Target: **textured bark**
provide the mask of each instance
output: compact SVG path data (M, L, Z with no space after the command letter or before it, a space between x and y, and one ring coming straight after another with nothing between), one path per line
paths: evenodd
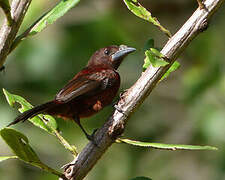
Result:
M8 56L13 40L14 40L19 29L24 17L31 2L31 0L13 0L11 6L11 14L13 22L9 25L7 19L5 19L3 24L0 30L0 68L2 68L2 67L5 62L7 56Z
M155 68L150 66L141 76L132 87L127 90L122 96L117 106L118 107L114 112L113 114L103 126L103 127L96 132L95 137L96 142L97 146L90 142L82 151L73 161L71 165L66 168L64 173L66 177L71 180L80 180L84 178L97 162L108 148L114 143L116 138L120 136L123 131L131 113L145 100L160 80L163 75L168 69L176 59L196 36L207 28L208 22L211 17L217 10L222 4L225 0L207 0L204 2L205 8L198 8L179 30L165 45L161 52L167 59L170 64L164 67Z

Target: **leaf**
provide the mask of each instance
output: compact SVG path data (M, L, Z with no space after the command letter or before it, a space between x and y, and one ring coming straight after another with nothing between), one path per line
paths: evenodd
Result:
M144 60L143 70L146 70L151 64L153 67L157 67L166 66L168 64L170 64L164 60L163 57L164 57L158 50L154 48L150 48L150 50L145 51L146 58Z
M19 157L15 156L0 156L0 162L5 160L12 159L17 159Z
M28 138L23 134L13 129L9 128L5 128L0 131L0 134L3 139L8 145L18 158L22 160L27 163L40 168L44 170L52 173L59 176L61 176L63 175L59 172L49 167L43 163L41 162L39 158L35 152L31 147L29 144Z
M56 6L47 13L40 19L39 20L31 30L29 33L29 35L33 35L37 33L42 31L47 25L52 24L59 18L61 17L72 8L81 0L61 0Z
M30 148L29 142L27 137L21 133L13 129L9 128L5 128L1 130L0 133L1 136L4 140L9 146L16 155L22 160L26 162L39 163L40 163L40 161L38 157L31 147Z
M123 0L127 7L132 13L141 18L155 25L156 26L164 33L169 37L171 37L172 36L170 32L160 24L160 22L156 19L158 18L152 17L152 16L150 12L146 9L136 0Z
M49 133L52 134L54 134L54 130L53 129L57 130L57 124L55 120L52 116L46 115L41 115L41 114L39 115L34 117L28 120L31 122L36 126L43 129ZM23 98L17 95L12 94L10 93L4 89L3 88L3 92L6 97L7 100L10 106L14 107L15 102L16 103L18 103L22 106L18 109L21 113L28 110L32 108L33 106ZM46 125L41 119L43 119L47 120L47 121Z
M65 14L76 5L78 4L80 0L61 0L56 6L44 14L36 21L23 33L16 38L11 47L10 52L26 37L28 36L32 36L40 32L44 29L49 25L54 23L54 22Z
M161 80L165 79L166 78L170 75L170 73L176 70L180 67L180 63L176 61L175 61L167 71L162 77Z
M42 129L43 129L49 133L56 136L62 145L68 150L76 157L77 155L78 154L75 146L71 146L60 134L57 130L57 124L55 120L52 116L39 114L39 115L36 116L30 119L27 119L31 122L36 126ZM18 110L21 112L23 112L32 108L33 106L23 98L17 95L12 94L7 91L4 89L3 88L3 93L4 93L9 104L13 107L16 102L20 104L21 106Z
M130 180L153 180L150 178L141 176L139 177L137 177Z
M166 150L217 150L217 148L216 147L208 146L189 145L173 144L169 144L153 143L137 141L126 139L118 139L117 142L120 142L133 145L135 146L148 147L157 149Z
M151 38L147 40L144 46L144 51L151 49L149 48L154 48L154 39Z

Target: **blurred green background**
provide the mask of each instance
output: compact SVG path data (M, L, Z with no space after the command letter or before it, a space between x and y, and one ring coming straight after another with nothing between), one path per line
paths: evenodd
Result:
M116 144L111 147L85 179L92 180L125 180L140 176L150 177L154 180L220 180L225 179L225 63L224 59L225 53L225 9L224 5L212 19L208 29L194 40L178 60L181 64L180 68L160 83L142 105L131 118L124 133L124 137L143 141L202 145L206 144L216 146L220 149L216 152L208 151L164 151L137 147L121 144ZM144 56L143 46L149 38L154 38L157 47L162 47L168 38L155 27L133 15L120 0L82 0L77 6L55 23L39 34L22 42L19 46L8 58L5 65L6 70L0 74L0 87L6 89L10 92L24 97L35 105L51 100L59 89L79 71L87 62L92 53L99 48L113 44L125 44L137 48L137 52L129 56L119 68L122 80L121 91L130 87L141 75ZM72 156L62 147L54 137L33 126L28 122L18 124L14 127L25 134L30 139L30 143L43 161L52 167L58 169L64 164L72 160ZM150 0L142 0L142 4L152 12L160 21L166 27L174 34L193 12L197 7L197 2L193 0L160 0L156 1ZM30 166L18 160L9 160L0 163L0 180L22 180L26 179L39 180L49 180L57 179L57 177ZM87 140L75 123L57 119L62 135L70 142L78 147L79 151L87 144ZM22 28L21 32L42 14L55 4L51 1L40 0L33 1ZM0 128L4 127L18 115L17 110L10 108L1 92L0 92ZM91 118L82 121L85 128L90 132L102 125L113 110L113 107L107 107L103 111ZM6 144L0 138L0 155L7 155L12 154ZM4 16L0 11L1 23Z

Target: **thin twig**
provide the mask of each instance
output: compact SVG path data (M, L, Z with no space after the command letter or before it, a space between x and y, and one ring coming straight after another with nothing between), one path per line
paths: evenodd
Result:
M118 106L124 113L115 110L113 114L104 125L103 127L96 132L95 138L97 146L90 142L82 151L73 161L71 165L66 169L64 173L67 178L71 180L80 180L84 178L87 174L93 167L101 157L104 153L123 132L128 119L131 114L148 96L157 84L163 75L168 69L175 60L195 37L204 29L206 23L216 11L222 4L225 0L206 0L205 5L208 11L202 11L201 9L197 9L181 28L167 43L164 47L161 52L164 56L168 58L170 64L164 67L155 68L149 67L141 76L133 86L124 93L122 99L118 102ZM126 113L128 117L124 115Z
M5 62L6 58L8 54L12 43L15 38L18 31L25 15L29 6L31 2L31 0L14 0L12 1L11 10L11 14L13 21L10 27L8 24L7 20L6 18L0 30L0 68L2 67Z

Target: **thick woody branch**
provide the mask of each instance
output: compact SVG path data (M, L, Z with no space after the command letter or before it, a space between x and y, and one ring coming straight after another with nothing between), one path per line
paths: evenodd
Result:
M68 168L66 168L64 173L66 177L71 180L80 180L84 178L101 157L107 149L109 147L114 143L116 138L117 138L123 133L124 129L129 117L134 110L145 100L160 80L163 75L168 69L175 60L195 37L201 32L205 30L207 26L208 22L211 17L222 4L225 0L207 0L204 2L206 9L198 8L193 14L180 29L167 43L164 47L161 52L166 58L170 64L168 66L156 68L150 67L145 71L132 87L125 92L122 97L118 103L117 109L121 110L115 110L113 114L104 125L103 127L96 132L95 137L97 146L90 142L77 157Z
M10 48L12 43L15 38L18 31L29 6L31 2L31 0L13 0L11 6L11 14L13 22L9 25L6 18L0 30L0 68L2 67L9 53Z

